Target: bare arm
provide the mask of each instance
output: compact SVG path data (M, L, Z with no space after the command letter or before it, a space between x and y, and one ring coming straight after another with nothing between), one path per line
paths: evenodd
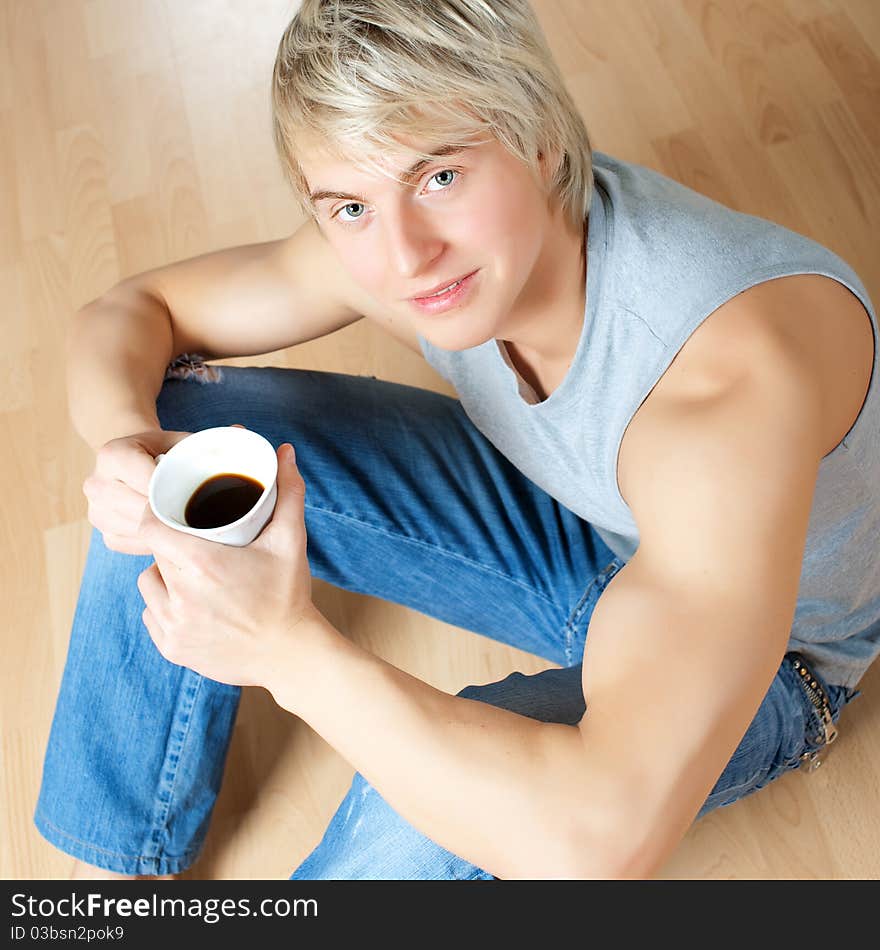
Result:
M182 353L193 352L215 359L268 353L324 336L361 318L361 294L345 275L314 223L308 220L291 236L282 240L225 249L130 277L81 309L73 318L67 340L67 382L70 418L79 434L95 449L112 439L158 427L155 404L168 363Z
M124 294L111 294L88 305L74 316L68 335L66 367L69 414L77 433L95 450L112 439L160 427L155 408L155 400L161 388L166 367L173 357L173 336L169 313L161 302L148 294L129 287Z
M776 675L788 643L795 612L809 519L821 455L821 404L814 378L774 343L768 354L713 397L655 403L651 429L629 444L628 457L620 456L620 484L640 530L640 548L604 591L592 615L583 660L583 685L588 709L579 726L590 770L615 777L606 803L618 844L615 861L620 877L649 877L659 870L681 840L746 733Z
M641 548L602 594L591 620L583 666L586 713L578 726L541 722L493 706L440 692L343 638L328 622L316 623L314 645L306 647L305 636L276 661L265 683L279 704L304 719L355 767L403 818L442 846L500 878L596 878L649 877L659 869L681 839L747 729L778 668L791 627L811 503L821 450L817 436L820 406L803 380L777 367L734 384L716 396L663 407L657 435L666 448L659 458L631 457L625 485L641 534Z

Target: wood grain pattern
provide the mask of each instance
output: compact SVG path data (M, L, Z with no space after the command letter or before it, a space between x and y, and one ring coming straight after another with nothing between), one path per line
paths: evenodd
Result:
M64 379L64 338L72 312L125 276L208 250L282 237L300 221L272 150L268 90L275 47L296 4L282 0L0 0L0 285L4 348L0 358L0 472L3 622L0 877L65 878L73 863L38 835L31 819L90 531L81 486L94 458L68 425ZM833 248L858 271L875 300L880 300L880 109L880 3L864 0L535 0L535 7L597 149L654 168L731 207L777 221ZM855 879L880 877L880 672L877 667L863 681L863 694L843 715L840 739L818 773L792 772L760 793L697 822L660 874L667 878ZM227 764L226 777L203 855L186 878L284 878L316 844L352 777L351 767L303 722L279 710L263 690L245 690ZM502 677L513 669L535 673L551 664L403 608L315 582L318 606L355 640L447 692ZM324 340L274 354L226 363L303 367L369 375L454 393L419 357L362 321Z

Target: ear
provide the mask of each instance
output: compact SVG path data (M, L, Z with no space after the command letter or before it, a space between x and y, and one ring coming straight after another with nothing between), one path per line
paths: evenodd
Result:
M550 201L553 197L553 182L562 160L562 149L556 147L542 149L538 153L539 184L544 189L544 193Z
M538 153L538 161L542 179L546 188L550 187L562 161L563 153L561 147L555 146L555 147L542 149Z

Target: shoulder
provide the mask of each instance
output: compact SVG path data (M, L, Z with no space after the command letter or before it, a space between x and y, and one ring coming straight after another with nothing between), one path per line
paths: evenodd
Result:
M641 535L686 529L683 521L709 517L714 505L742 514L772 482L781 490L801 479L803 492L810 492L823 451L824 408L821 381L803 350L772 321L762 317L762 308L744 296L712 314L684 346L629 423L619 450L617 475L621 493L636 521Z
M345 308L351 315L366 316L365 310L375 306L371 299L355 282L343 266L337 254L313 219L307 217L290 236L278 242L276 252L282 267L292 284L306 299L327 301L339 309Z
M774 578L783 564L791 566L792 578L802 556L821 457L816 421L821 413L817 398L798 373L771 373L752 370L720 389L714 396L666 407L662 418L659 410L650 436L651 452L645 438L631 443L620 467L621 491L637 526L639 538L638 560L657 576L688 584L697 582L720 592L735 578L748 580L750 589L763 590L762 573Z
M765 281L737 295L710 314L688 339L631 420L621 445L618 474L622 492L627 473L637 471L648 456L661 448L669 427L724 397L726 404L743 397L746 379L772 399L788 394L807 413L813 413L823 457L839 443L857 417L867 392L873 361L873 333L868 315L860 300L838 281L818 274L804 274ZM766 419L772 418L772 406L767 407Z

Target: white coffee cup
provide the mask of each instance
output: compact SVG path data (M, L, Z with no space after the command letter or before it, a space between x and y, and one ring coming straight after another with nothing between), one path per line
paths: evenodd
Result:
M157 464L149 482L148 493L149 504L156 518L169 527L201 538L233 546L245 546L254 540L272 516L277 498L277 480L278 468L276 451L270 442L258 433L236 426L222 426L197 431L173 445L169 451L156 457ZM223 473L234 473L254 479L264 486L264 490L254 506L235 522L211 528L195 528L186 523L185 512L187 504L197 489L208 479Z

